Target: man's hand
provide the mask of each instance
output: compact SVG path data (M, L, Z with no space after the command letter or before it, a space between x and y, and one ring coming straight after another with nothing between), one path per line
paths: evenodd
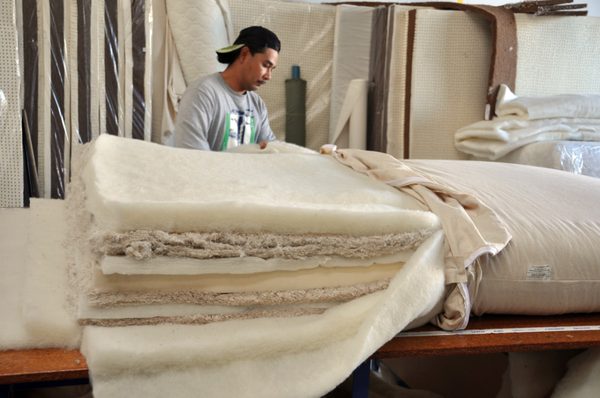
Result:
M259 144L259 148L262 150L266 148L267 146L268 141L260 141Z

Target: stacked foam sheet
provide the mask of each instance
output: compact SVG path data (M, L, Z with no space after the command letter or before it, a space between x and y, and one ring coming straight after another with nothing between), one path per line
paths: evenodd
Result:
M291 65L300 65L302 77L307 81L306 116L306 146L315 150L328 142L330 121L330 96L332 88L332 75L336 13L336 7L332 5L297 3L263 0L230 0L232 22L235 36L243 28L252 25L262 25L274 31L281 40L282 46L277 69L273 74L271 81L258 92L267 104L272 129L279 139L285 139L285 80L291 78Z
M224 319L320 313L334 304L347 301L386 288L390 279L421 243L439 227L435 215L420 210L420 205L409 196L351 172L331 159L314 154L248 154L206 153L173 149L102 135L88 150L79 180L73 182L72 209L80 220L94 220L81 226L77 233L86 238L76 268L81 289L79 317L83 323L109 325L161 323L166 321L181 323L202 323ZM161 159L161 167L152 166L150 159ZM85 213L80 201L85 196ZM179 177L160 178L172 174Z

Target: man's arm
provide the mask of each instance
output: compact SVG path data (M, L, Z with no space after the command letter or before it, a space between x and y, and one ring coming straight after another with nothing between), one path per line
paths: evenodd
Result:
M175 146L183 148L188 148L206 150L210 150L210 144L208 140L208 134L211 123L211 114L208 109L206 98L199 89L192 89L185 92L180 103L175 126Z
M265 147L267 142L276 140L277 139L270 126L266 104L259 97L259 102L257 110L260 113L259 117L259 121L260 121L258 125L256 143L263 143ZM261 145L261 149L264 148L262 144Z

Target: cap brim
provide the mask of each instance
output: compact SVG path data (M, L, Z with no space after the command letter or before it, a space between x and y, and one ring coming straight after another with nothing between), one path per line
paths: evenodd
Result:
M235 44L216 50L216 52L221 54L230 53L235 51L245 46L243 45L245 44Z

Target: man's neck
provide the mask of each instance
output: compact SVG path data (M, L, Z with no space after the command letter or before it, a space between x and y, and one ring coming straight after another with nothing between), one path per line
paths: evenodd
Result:
M236 77L237 73L233 70L231 66L221 72L221 75L226 84L234 91L240 94L245 94L246 90L242 89Z

